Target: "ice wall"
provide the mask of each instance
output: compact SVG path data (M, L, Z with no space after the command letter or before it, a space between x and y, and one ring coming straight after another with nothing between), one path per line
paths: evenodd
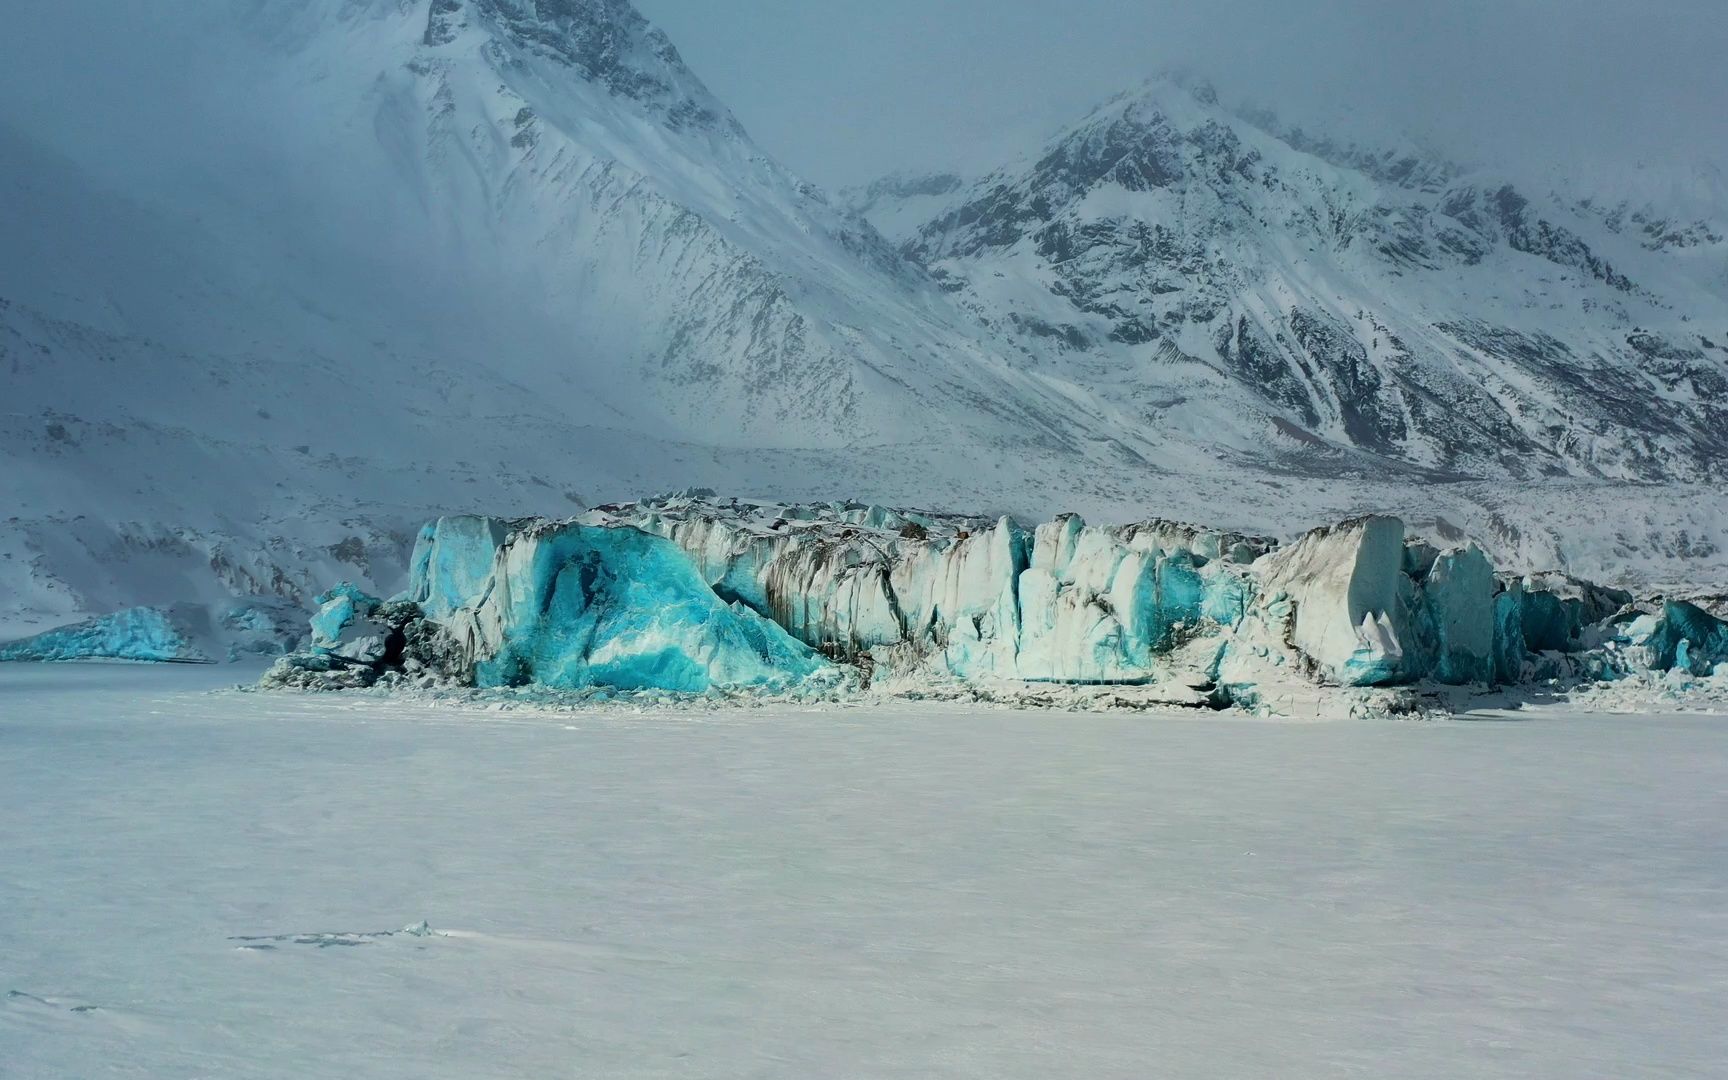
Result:
M428 617L436 616L467 652L475 684L482 686L535 684L558 688L605 687L699 692L718 687L783 687L824 673L831 665L777 625L740 604L727 604L701 579L690 559L673 543L631 528L602 528L570 522L510 525L471 518L446 518L422 538L429 558L416 560L409 596L422 596ZM484 577L473 573L483 552L490 550L490 565Z
M1262 571L1261 589L1271 604L1289 602L1289 644L1311 661L1321 676L1346 685L1380 685L1403 681L1411 672L1405 645L1413 640L1408 618L1414 602L1414 583L1404 572L1404 526L1397 518L1365 517L1310 532L1289 548L1269 556Z
M0 661L45 661L100 658L166 662L208 662L209 658L199 651L169 612L153 607L134 607L0 645Z
M1077 516L1066 516L1036 528L1031 559L1019 579L1021 612L1018 674L1020 678L1068 682L1126 682L1151 680L1158 672L1161 659L1187 636L1232 629L1247 612L1255 587L1241 563L1259 550L1220 536L1198 538L1160 523L1116 529L1088 527Z
M1231 626L1243 616L1254 590L1245 566L1272 546L1266 539L1158 520L1100 529L1071 514L1028 531L1014 521L915 512L851 503L795 507L695 497L665 499L600 509L586 519L597 524L629 524L668 538L684 549L717 593L743 602L812 646L843 657L893 650L889 662L955 678L1087 682L1145 682L1160 673L1160 656L1203 627Z
M444 516L421 527L410 561L410 585L403 598L419 603L428 618L443 619L478 596L493 568L494 557L513 527L525 523L475 515Z
M906 511L854 503L790 506L692 494L602 508L564 523L446 516L422 529L403 597L437 634L407 628L403 653L476 684L694 691L726 687L782 687L834 676L833 662L855 663L864 677L1031 683L1132 684L1185 704L1255 703L1291 686L1369 688L1423 683L1492 686L1559 678L1613 679L1638 670L1709 672L1728 660L1728 625L1693 605L1637 606L1627 594L1556 574L1502 579L1474 544L1442 549L1408 535L1399 519L1370 515L1312 531L1282 550L1263 539L1160 521L1097 528L1070 514L1028 529L1014 521ZM364 647L356 628L381 602L340 588L329 593L313 625L317 668Z
M1613 632L1604 625L1631 602L1629 594L1554 574L1499 581L1484 553L1473 544L1441 551L1420 540L1407 539L1402 522L1390 517L1366 517L1315 530L1255 565L1262 597L1242 633L1226 644L1225 679L1245 692L1286 660L1280 645L1294 654L1294 666L1325 682L1357 687L1397 685L1428 681L1444 684L1514 685L1542 677L1613 674L1613 665L1591 664L1585 653Z
M1414 627L1417 653L1410 675L1427 676L1444 684L1491 683L1495 678L1495 579L1493 569L1483 552L1474 545L1438 553L1417 582Z

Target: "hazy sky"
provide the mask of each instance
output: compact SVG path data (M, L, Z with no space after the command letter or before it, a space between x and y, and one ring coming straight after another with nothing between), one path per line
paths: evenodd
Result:
M1722 160L1728 153L1728 0L732 0L636 0L766 148L812 179L835 186L871 177L896 166L934 164L956 154L976 157L1083 112L1092 104L1164 67L1180 64L1209 77L1226 100L1253 97L1297 113L1353 108L1360 126L1404 130L1456 154L1527 170L1550 161L1581 172L1637 161Z

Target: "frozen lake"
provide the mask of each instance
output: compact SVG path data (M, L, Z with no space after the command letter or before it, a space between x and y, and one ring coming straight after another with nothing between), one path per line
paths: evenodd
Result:
M1722 1077L1728 1058L1728 718L1534 714L1520 721L1275 723L1205 716L1079 715L934 706L684 714L474 712L354 699L207 693L234 669L0 665L0 1077L22 1078L963 1077ZM387 933L426 920L436 936Z

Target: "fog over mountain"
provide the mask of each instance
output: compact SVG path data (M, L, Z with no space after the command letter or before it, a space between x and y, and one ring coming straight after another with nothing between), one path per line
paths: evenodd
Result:
M339 575L395 589L418 523L441 512L546 513L695 485L778 499L844 499L1034 517L1072 509L1104 521L1166 516L1284 536L1362 510L1397 510L1436 534L1474 536L1506 564L1648 583L1718 576L1728 557L1728 508L1711 496L1728 470L1728 214L1718 171L1721 15L1684 3L1618 19L1602 4L1453 5L1395 20L1367 4L1173 6L1009 3L700 5L669 0L124 0L76 5L20 0L0 36L0 446L9 466L0 480L0 624L29 628L131 605L196 601L216 617L296 607Z
M703 0L644 0L639 4L766 149L818 183L841 188L894 169L952 166L957 155L992 163L1009 143L1044 136L1100 100L1166 68L1185 68L1213 81L1229 99L1274 104L1294 118L1338 123L1342 113L1366 132L1427 138L1451 156L1544 171L1557 167L1580 174L1722 162L1728 142L1728 10L1714 0L1454 0L1441 4L1379 3L1374 0L1075 0L1055 6L1038 0L875 0L756 0L742 5ZM204 124L233 111L236 95L200 92L235 56L221 47L226 25L259 2L105 0L87 5L19 0L9 6L0 73L8 121L158 145L170 112Z
M1670 165L1722 159L1728 144L1728 64L1728 9L1713 0L1459 0L1430 4L1366 0L1079 0L1055 5L1036 0L876 0L771 0L721 6L702 0L643 0L642 10L666 29L764 145L816 179L839 187L878 174L884 161L902 157L918 167L950 165L956 150L999 142L1005 128L1039 137L1095 102L1163 68L1186 68L1212 80L1227 97L1275 104L1294 118L1322 120L1346 113L1366 132L1431 139L1454 157L1480 158L1531 170L1601 171L1639 163Z

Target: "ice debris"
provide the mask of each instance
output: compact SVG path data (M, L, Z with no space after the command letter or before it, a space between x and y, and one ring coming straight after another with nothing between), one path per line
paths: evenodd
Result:
M1718 668L1728 664L1728 623L1691 603L1671 600L1664 602L1659 615L1645 614L1628 624L1618 641L1642 649L1643 666L1659 671L1678 671L1697 676L1712 676Z
M384 601L345 581L315 599L319 606L311 620L311 639L307 649L279 658L265 674L259 684L266 687L326 690L364 688L388 678L393 682L431 684L465 679L459 652L442 626L426 618L420 604L401 599Z

